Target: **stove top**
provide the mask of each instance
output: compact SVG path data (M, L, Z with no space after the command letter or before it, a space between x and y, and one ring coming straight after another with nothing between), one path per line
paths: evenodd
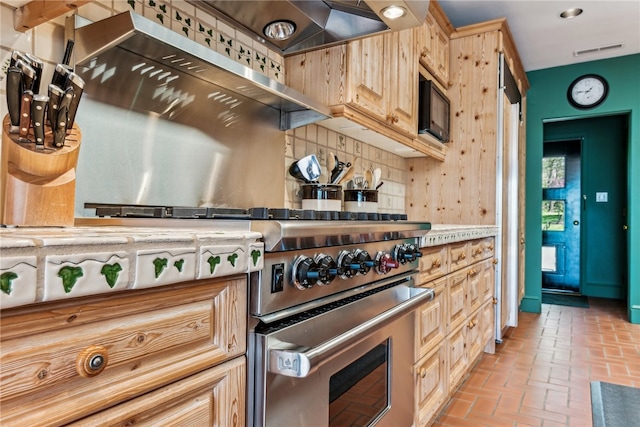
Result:
M130 218L165 218L188 219L222 219L245 220L295 220L318 221L407 221L407 214L402 214L332 211L300 210L296 209L256 207L247 209L235 208L204 207L162 206L140 205L130 205L86 203L85 208L96 210L96 216L101 217Z

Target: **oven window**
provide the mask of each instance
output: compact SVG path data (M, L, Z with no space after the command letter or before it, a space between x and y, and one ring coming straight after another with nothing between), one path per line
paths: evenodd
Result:
M335 374L330 378L329 395L329 426L368 426L380 416L389 406L389 358L390 340L388 339Z

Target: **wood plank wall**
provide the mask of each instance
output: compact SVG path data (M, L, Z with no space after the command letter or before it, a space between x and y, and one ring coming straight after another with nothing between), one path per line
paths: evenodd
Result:
M497 30L459 38L452 38L450 45L451 53L450 86L447 92L451 102L452 119L451 124L451 139L446 159L442 162L429 158L417 158L407 160L408 171L406 209L410 220L427 220L433 223L493 225L496 220L495 189L498 70L498 52L500 45L500 34Z

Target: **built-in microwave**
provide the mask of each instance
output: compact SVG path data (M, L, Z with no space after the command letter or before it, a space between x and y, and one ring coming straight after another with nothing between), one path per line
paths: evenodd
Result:
M429 133L442 142L448 142L450 133L450 102L444 93L439 89L435 83L421 76L419 83L419 90L418 105L419 109L418 124L418 133L422 134Z

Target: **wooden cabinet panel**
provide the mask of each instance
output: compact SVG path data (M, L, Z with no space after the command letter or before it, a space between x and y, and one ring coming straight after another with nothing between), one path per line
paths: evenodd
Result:
M482 302L492 299L494 295L495 291L495 267L494 260L495 259L491 258L479 264L478 268L480 271L482 286Z
M462 243L449 244L449 270L452 272L460 269L467 266L469 262L469 257L470 245L467 241Z
M449 38L438 25L437 31L438 29L437 35L435 38L436 66L437 71L436 75L441 81L445 88L449 88L449 63L450 59L449 44Z
M433 349L435 345L441 342L445 335L446 331L446 299L445 299L447 279L443 278L434 282L423 285L432 288L435 293L434 299L420 307L416 312L416 338L415 342L419 344L416 348L415 360L420 359Z
M379 117L384 122L388 114L387 109L388 100L385 96L385 80L389 77L385 72L385 64L389 59L385 58L385 35L377 35L352 41L348 45L348 58L349 70L348 74L349 84L349 96L348 101Z
M447 306L448 314L447 331L449 333L464 323L467 316L467 297L466 293L467 273L465 270L457 273L450 275L448 279L447 292Z
M416 392L415 423L416 426L424 426L429 425L430 421L436 416L439 409L445 402L448 396L448 391L445 349L441 341L439 345L435 346L432 352L417 363L415 367L415 375L416 381L415 388Z
M466 292L468 304L468 313L472 313L479 308L483 300L485 288L485 285L483 281L482 268L478 265L472 265L467 270L467 275Z
M486 301L482 307L481 311L482 315L481 321L482 329L482 345L486 345L491 343L495 336L494 331L494 325L495 321L494 317L495 307L492 301Z
M469 317L466 325L467 329L467 343L468 359L471 366L476 358L481 354L483 347L483 342L482 340L483 336L481 311L479 310Z
M417 53L419 56L419 63L429 71L432 75L446 90L449 86L449 69L450 65L449 36L442 28L430 12L426 18L424 23L416 30L416 39Z
M449 335L446 341L447 349L448 353L447 358L449 389L449 393L453 392L462 380L467 371L469 364L467 349L467 331L468 329L466 325L461 325L459 328Z
M70 426L78 427L82 426L91 427L122 425L229 426L245 426L246 361L244 357L239 357L232 360L161 388L71 424Z
M425 283L442 276L448 273L448 249L446 245L430 248L424 248L421 250L423 255L420 259L420 274L419 279L420 283Z
M104 409L244 353L246 349L246 314L247 284L244 275L233 279L200 281L198 285L193 282L154 289L85 298L2 311L2 331L0 377L2 384L2 423L34 426L63 424ZM92 370L90 365L101 360L103 364Z
M385 52L386 60L391 62L388 74L385 80L389 97L388 111L391 116L390 121L392 125L398 127L411 134L417 134L417 97L418 67L415 59L414 40L414 29L409 30L397 31L385 34L386 43Z

